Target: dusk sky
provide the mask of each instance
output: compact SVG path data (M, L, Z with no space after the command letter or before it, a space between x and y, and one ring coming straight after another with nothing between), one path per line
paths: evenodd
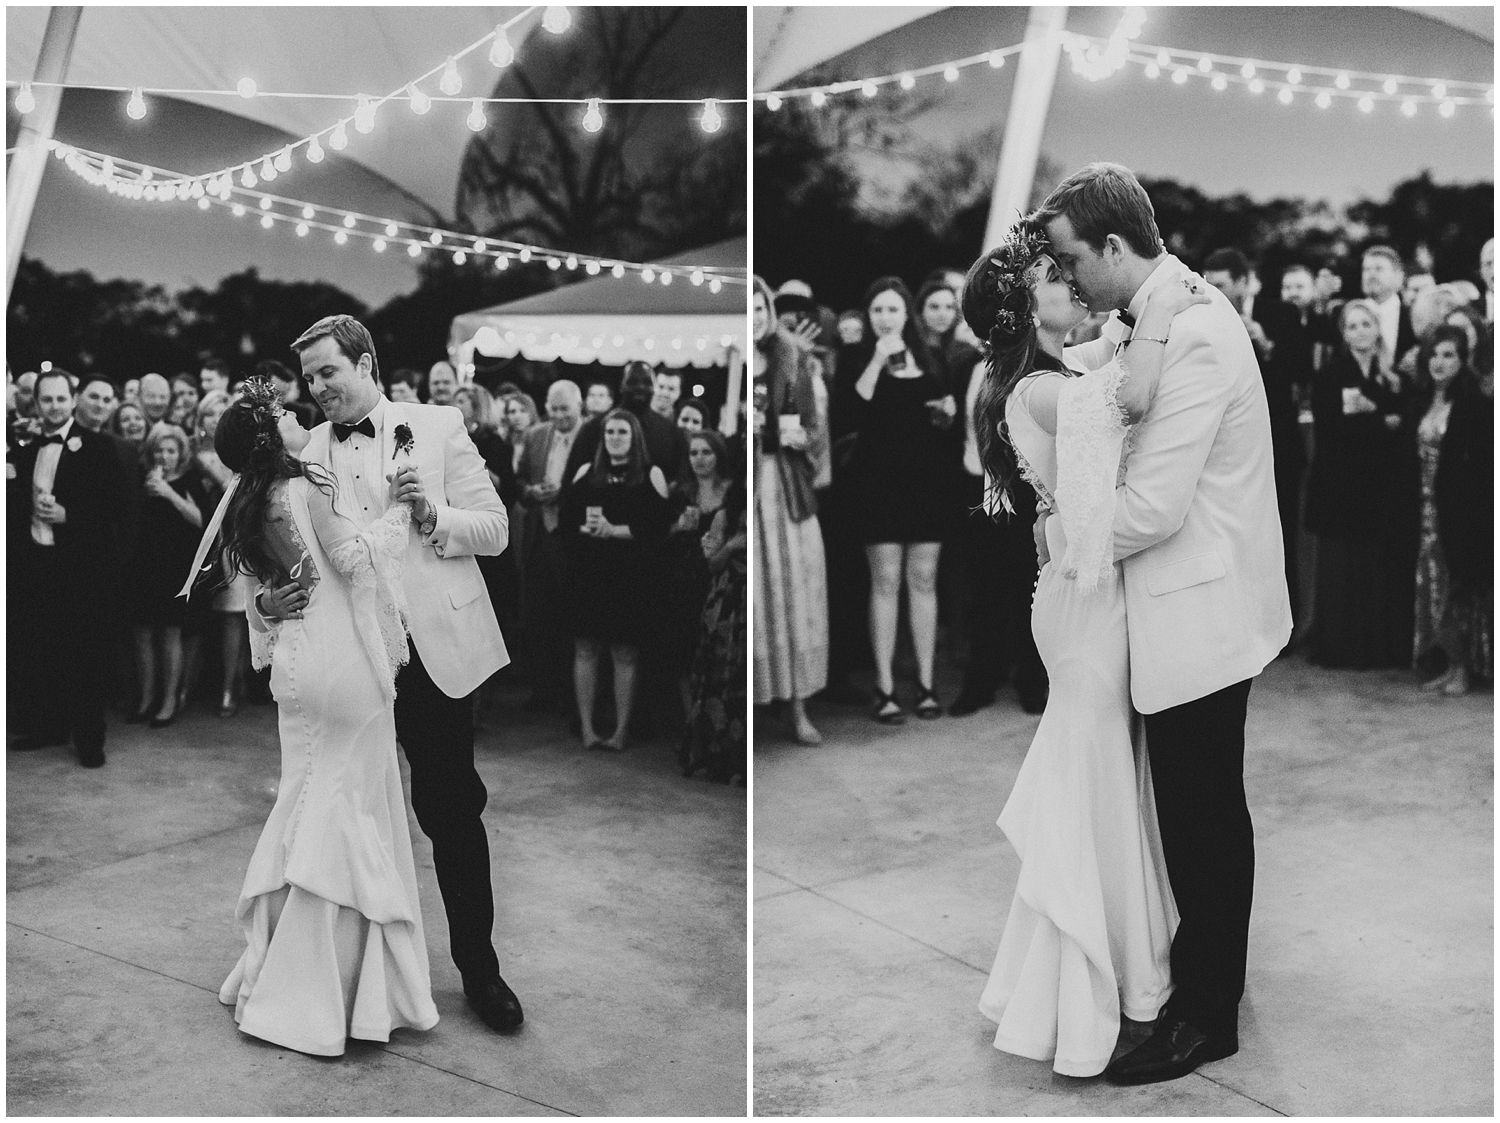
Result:
M1212 194L1243 192L1257 199L1295 195L1342 205L1365 195L1382 198L1394 184L1430 168L1437 182L1491 182L1494 168L1494 119L1487 109L1463 109L1446 121L1431 106L1409 120L1388 104L1367 115L1348 102L1320 111L1307 100L1283 107L1268 94L1255 97L1238 85L1218 94L1197 78L1185 87L1144 77L1139 67L1129 66L1102 82L1091 83L1073 74L1066 53L1061 60L1041 149L1066 172L1093 160L1119 161L1147 177L1170 177ZM1379 7L1149 7L1139 42L1243 57L1427 77L1493 81L1493 45L1413 12ZM1027 7L969 7L939 11L839 56L834 65L851 77L892 73L1019 43L1024 39ZM952 86L930 77L919 89L939 92L941 103L917 121L920 142L949 147L991 125L1004 123L1017 68L1013 60L1000 71L971 67ZM893 158L859 155L862 171L886 189L894 188L918 169L922 151L916 147ZM1081 7L1069 10L1067 29L1106 37L1120 20L1121 8Z
M374 253L363 239L338 248L327 236L299 238L283 224L263 231L250 215L237 220L224 210L123 200L82 182L55 160L48 163L24 251L55 270L87 269L101 279L122 278L164 284L171 292L192 286L213 287L225 276L255 266L265 278L290 281L327 281L375 307L417 286L417 268L403 252ZM131 122L122 111L122 95L73 90L65 95L55 133L58 139L183 172L201 172L296 139L234 114L167 98L153 98L147 119ZM300 167L294 183L267 185L269 192L400 220L431 224L432 216L374 173L329 151L322 165ZM674 67L683 82L704 96L743 97L745 31L732 10L723 9L682 22ZM651 108L645 132L667 127L697 135L693 105ZM7 148L15 143L17 117L7 97ZM504 129L507 107L490 106L487 112L495 127ZM417 145L423 141L418 125L393 114ZM150 83L149 62L141 61L142 82ZM446 217L452 218L453 198L442 201ZM744 106L726 106L725 114L744 114ZM674 120L659 126L657 115L671 115ZM350 19L358 18L359 7L350 7Z

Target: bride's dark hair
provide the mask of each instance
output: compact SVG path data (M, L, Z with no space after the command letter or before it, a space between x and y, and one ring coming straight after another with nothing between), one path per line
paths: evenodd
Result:
M995 508L992 499L999 498L1004 509L1014 512L1016 497L1014 485L1019 466L1005 420L1006 401L1024 376L1040 369L1066 370L1062 363L1037 346L1035 297L1029 274L1037 259L1047 248L1044 230L1033 222L1024 219L1010 229L1004 242L981 256L968 271L961 296L961 310L967 324L981 342L988 371L976 398L973 421L980 459L989 481L982 505L987 512Z
M241 395L221 416L214 437L215 451L226 466L240 475L239 484L225 514L222 530L222 550L236 573L253 576L265 584L288 576L266 547L264 524L275 520L269 511L270 488L279 480L302 477L329 495L334 492L334 480L318 465L304 464L287 450L277 425L283 407L279 393L269 381L248 380Z

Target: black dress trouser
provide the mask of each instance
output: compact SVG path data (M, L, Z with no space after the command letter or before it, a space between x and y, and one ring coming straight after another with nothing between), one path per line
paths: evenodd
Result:
M1253 680L1245 680L1209 695L1144 717L1155 800L1169 878L1181 919L1171 947L1171 972L1175 990L1163 1013L1183 1019L1209 1034L1237 1039L1237 1010L1244 988L1254 869L1254 838L1243 782L1244 732L1248 698Z
M398 674L395 719L397 736L409 763L413 808L420 826L432 843L435 869L449 925L451 955L467 985L478 985L498 974L498 961L492 943L494 912L487 831L481 816L487 801L486 789L474 766L472 697L450 698L433 683L413 642L409 664Z

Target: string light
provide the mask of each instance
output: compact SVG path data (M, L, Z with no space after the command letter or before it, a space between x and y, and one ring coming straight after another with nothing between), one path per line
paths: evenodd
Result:
M506 28L503 24L496 27L489 54L489 60L498 70L510 66L515 57L515 50L509 39Z
M348 146L348 137L344 121L340 121L335 127L329 137L329 147L337 151L341 151Z
M1439 108L1440 115L1445 118L1449 118L1453 116L1455 111L1455 102L1448 100L1442 103Z
M281 172L289 171L292 165L291 150L289 146L282 149L274 161L274 165L277 170Z
M126 106L126 113L131 119L139 120L145 117L147 111L141 87L136 87L132 92Z
M1408 98L1402 103L1401 110L1403 114L1409 118L1415 116L1417 109L1415 102Z
M1394 96L1398 91L1399 87L1397 81L1393 78L1387 78L1383 84L1383 90L1388 95Z
M582 126L587 132L596 133L604 127L604 119L600 107L600 102L598 98L591 98L588 102L588 106L582 120Z
M373 131L375 124L375 107L367 95L361 95L354 117L355 128L362 134L368 134Z
M22 82L19 90L14 101L14 106L17 112L23 115L35 110L36 104L31 82Z
M270 210L273 205L272 197L266 196L260 199L259 205L261 210Z
M988 64L991 69L1000 69L1004 67L1006 60L1003 50L995 50L990 53L988 60Z
M239 80L236 87L236 91L240 97L248 100L254 98L257 92L257 86L254 80L249 77L244 77Z
M483 100L475 97L472 102L472 108L466 119L467 126L474 132L478 132L484 129L487 122L483 109Z
M319 143L317 137L313 137L310 141L307 150L305 154L308 161L314 164L321 162L325 154L323 149Z
M1179 67L1173 70L1172 80L1175 84L1182 85L1187 83L1190 72L1185 68Z
M456 96L461 92L462 82L455 57L449 56L439 81L439 87L442 93L450 97Z
M351 214L346 214L342 221L342 225L347 229L352 229L355 227L356 223L355 217Z
M783 103L781 97L776 94L770 94L765 101L765 105L770 111L774 112L780 109Z
M560 35L568 30L572 22L572 15L567 6L559 5L547 5L542 20L542 27L550 33Z
M314 218L316 213L315 208L311 204L303 207L301 212L303 219L310 220Z
M348 235L344 230L335 231L334 239L335 243L342 246L348 242Z
M1290 105L1293 101L1293 91L1288 87L1284 87L1277 93L1277 98L1280 103L1284 105Z
M387 247L388 243L384 237L376 237L372 244L372 248L379 253L383 253Z
M1222 74L1216 73L1211 81L1211 86L1215 91L1222 92L1227 89L1229 83L1227 78Z
M703 101L704 109L698 121L704 132L711 134L718 132L724 122L716 99L710 98Z
M956 82L959 78L960 72L958 68L954 66L949 66L944 69L943 74L944 79L950 83Z
M251 168L247 165L244 169L241 178L241 182L242 186L248 189L256 186L259 181Z
M269 230L274 224L274 220L270 214L264 214L259 222L262 228Z
M1263 93L1265 89L1265 85L1264 81L1258 78L1254 78L1249 81L1248 86L1249 92L1256 95Z
M295 228L296 234L300 237L305 237L308 233L310 228L306 222L299 222Z
M408 257L416 258L420 256L421 251L420 244L413 242L408 245Z
M1324 90L1319 92L1315 100L1316 106L1320 109L1327 109L1331 105L1332 99L1328 91Z
M407 86L410 107L413 113L419 116L427 113L431 107L431 100L428 95L413 84Z
M1374 99L1368 93L1359 99L1358 104L1359 109L1366 113L1372 112L1374 108Z

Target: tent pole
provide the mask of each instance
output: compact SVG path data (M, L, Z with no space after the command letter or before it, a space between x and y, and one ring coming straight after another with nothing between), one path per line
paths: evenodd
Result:
M1056 76L1068 7L1064 6L1032 6L1013 89L987 225L981 252L1000 243L1018 213L1027 212L1040 150L1043 129Z
M726 400L720 420L720 433L727 437L735 435L738 427L739 407L743 382L744 356L737 347L731 346L726 351L727 372Z
M53 135L62 93L60 88L49 86L34 90L36 108L20 118L16 148L8 168L6 206L7 281L6 290L8 304L49 152L46 145ZM80 6L55 6L50 9L42 43L33 75L33 81L54 83L64 81L82 10Z

